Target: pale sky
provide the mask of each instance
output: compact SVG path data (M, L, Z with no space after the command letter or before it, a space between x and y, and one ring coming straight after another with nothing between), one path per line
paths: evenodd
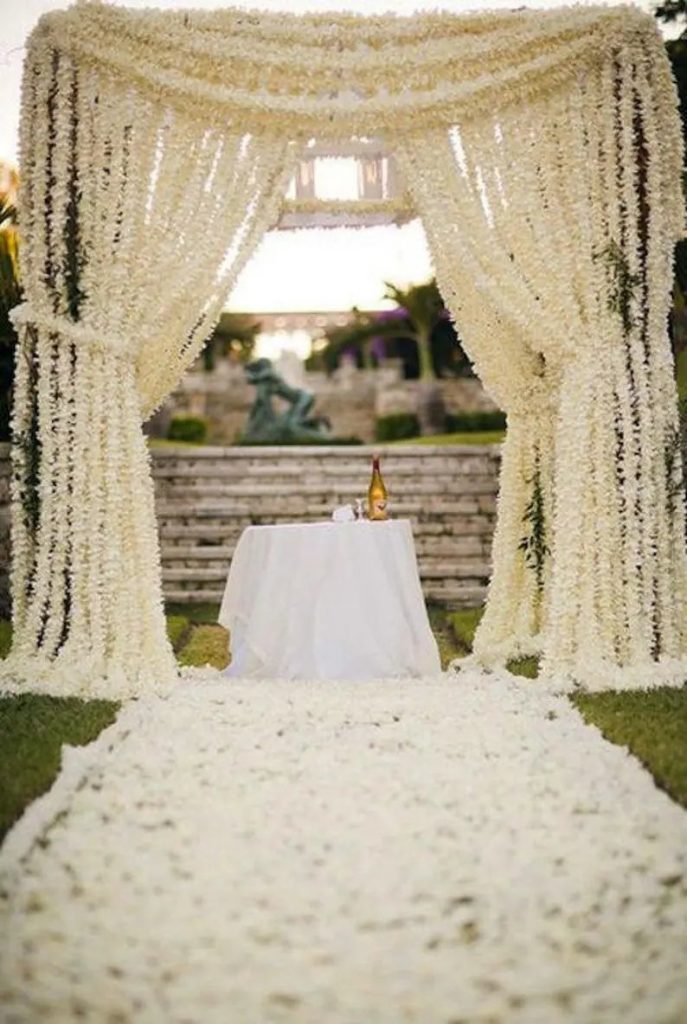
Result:
M385 279L401 285L426 280L432 273L421 227L417 222L398 228L392 226L356 230L346 229L270 232L239 280L229 302L229 308L248 311L349 310L354 304L362 308L381 308ZM0 159L16 163L20 83L25 38L40 14L69 6L62 0L0 0ZM401 0L393 4L386 0L251 0L247 3L228 3L220 0L159 0L153 5L159 8L212 8L232 6L297 13L343 9L357 12L410 14L415 11L440 8L460 13L482 9L506 9L518 6L517 0L487 0L481 4L470 0ZM530 0L526 6L542 8L558 6L546 0ZM151 0L130 0L126 6L140 8L153 6ZM644 0L638 5L652 10L651 0Z

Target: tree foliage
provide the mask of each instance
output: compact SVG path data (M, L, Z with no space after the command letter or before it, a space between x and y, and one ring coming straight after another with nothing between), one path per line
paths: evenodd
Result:
M683 135L687 140L687 0L668 0L654 8L654 13L660 22L682 25L682 32L678 37L666 41L666 49L671 65L678 92L680 112L683 126ZM675 260L675 279L673 293L673 309L671 315L671 334L674 354L677 362L687 350L687 239L683 239L676 245ZM683 188L687 181L687 174L683 171Z
M1 167L0 172L4 171L4 181L0 191L0 441L7 441L10 437L11 394L14 374L14 354L16 342L16 334L9 317L10 310L21 301L21 291L18 261L18 243L16 227L16 204L17 172Z
M425 283L402 288L387 282L385 296L396 304L394 308L377 313L363 312L354 307L347 324L328 330L325 334L326 346L308 361L311 368L323 368L330 372L339 365L345 352L354 355L359 366L369 369L379 364L385 357L402 359L405 377L430 380L443 376L470 375L472 371L444 304L435 279Z
M215 368L217 359L229 357L241 362L248 362L252 357L257 336L260 332L261 327L260 323L249 315L227 312L223 312L212 334L208 340L203 351L203 365L208 372Z

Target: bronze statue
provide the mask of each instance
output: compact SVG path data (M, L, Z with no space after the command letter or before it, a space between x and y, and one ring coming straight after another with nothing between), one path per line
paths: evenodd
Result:
M260 358L247 364L245 368L246 378L256 389L256 397L250 410L247 423L240 440L244 443L260 443L283 444L312 441L321 443L330 431L330 423L325 417L310 415L315 399L311 392L291 386L276 372L269 358ZM283 399L287 404L286 410L279 412L274 409L273 397Z

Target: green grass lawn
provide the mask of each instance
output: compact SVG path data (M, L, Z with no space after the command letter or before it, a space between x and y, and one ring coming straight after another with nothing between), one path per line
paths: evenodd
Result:
M194 448L207 446L207 442L192 442L177 440L171 440L164 438L147 438L148 448Z
M506 435L504 430L493 430L491 431L465 431L456 433L410 438L387 443L393 444L414 445L445 445L460 444L479 445L501 443ZM194 448L199 446L194 443L154 438L148 438L148 444L150 448L173 448L177 447ZM203 442L206 447L207 442Z
M119 708L118 703L31 695L0 698L0 839L29 803L50 787L59 770L62 744L83 745L95 739L102 729L113 722ZM571 698L587 722L597 726L608 740L625 746L645 764L660 787L687 808L687 687L679 690L665 688L647 692L580 694ZM176 606L167 606L167 631L180 665L201 667L209 664L221 670L228 663L228 634L217 623L218 605ZM448 612L438 607L429 607L430 620L439 645L443 665L469 653L482 612L481 608ZM537 659L530 658L509 664L510 671L532 678L537 676ZM11 642L10 624L0 621L0 657L5 657Z
M571 695L570 699L588 723L597 726L607 740L628 748L649 770L658 786L663 789L677 802L687 808L687 685L679 689L665 687L647 691L587 693ZM482 613L480 608L444 613L444 633L440 648L444 660L464 656L470 652L475 631ZM538 667L536 658L525 658L508 664L513 673L536 679ZM453 635L453 641L446 631L446 622Z
M92 742L102 730L115 720L119 707L119 703L104 701L83 701L77 698L58 698L30 694L0 698L0 841L27 805L50 788L60 769L62 744L80 746ZM209 664L222 669L228 663L228 633L216 624L218 608L215 604L168 608L167 624L168 634L180 664L201 667ZM11 628L9 623L0 620L0 657L6 656L11 643Z
M208 665L221 670L225 668L229 662L228 633L224 628L216 624L201 623L194 626L187 642L176 655L180 665L192 667L202 667Z
M59 771L62 744L83 745L95 739L103 729L115 720L118 708L117 704L105 701L83 701L77 698L56 698L31 694L0 698L0 838L4 835L26 806L50 787Z
M175 653L179 651L190 638L192 627L188 617L178 613L176 614L168 614L166 618L167 626L167 634Z
M393 442L393 444L408 445L480 445L500 443L505 439L505 431L496 430L492 431L467 431L456 433L427 436L405 439Z
M0 619L0 658L6 657L9 652L11 644L12 632L11 623Z
M682 400L687 400L687 349L679 354L676 365L676 378L679 398Z
M651 772L658 786L663 789L677 802L687 808L687 686L680 689L662 688L645 692L613 692L574 695L571 699L587 722L597 726L608 740L628 748Z
M220 605L215 603L182 604L166 603L165 610L168 620L170 616L182 616L189 622L193 624L204 623L216 625L220 609Z

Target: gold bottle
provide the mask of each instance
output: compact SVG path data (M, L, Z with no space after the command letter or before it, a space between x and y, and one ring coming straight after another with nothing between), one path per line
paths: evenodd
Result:
M387 506L387 491L380 470L380 458L375 456L373 459L373 469L372 476L368 492L368 520L379 521L388 519Z

